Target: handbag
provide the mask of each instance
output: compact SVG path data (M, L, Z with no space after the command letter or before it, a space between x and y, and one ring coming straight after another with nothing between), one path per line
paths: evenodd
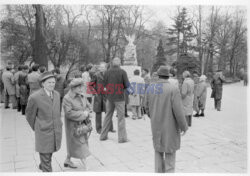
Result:
M87 135L87 137L89 138L90 135L92 130L93 129L92 126L91 120L88 118L84 120L79 122L75 123L74 128L74 136L76 137L80 137L84 135ZM88 134L89 134L88 136L87 133Z

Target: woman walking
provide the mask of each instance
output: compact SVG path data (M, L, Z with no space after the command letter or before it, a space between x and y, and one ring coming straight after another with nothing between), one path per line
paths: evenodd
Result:
M85 127L85 131L80 134L76 132L78 131L77 127L80 124L86 123L86 122L90 116L89 111L90 113L90 104L87 99L87 97L83 96L84 90L84 84L83 79L79 78L74 78L70 83L69 85L70 89L69 91L65 96L63 100L63 106L65 114L65 129L66 133L67 153L67 157L64 163L64 167L76 168L75 164L71 161L71 157L80 159L86 170L87 168L86 163L86 159L90 154L90 152L88 146L88 132L91 131L91 127L87 129Z

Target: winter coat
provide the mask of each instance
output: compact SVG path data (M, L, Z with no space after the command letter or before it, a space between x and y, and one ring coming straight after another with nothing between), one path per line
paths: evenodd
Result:
M212 80L211 84L212 92L213 96L212 94L212 98L218 99L222 99L223 83L224 82L225 82L224 76L215 75Z
M47 94L43 88L40 89L29 96L28 102L26 110L26 118L29 124L35 133L35 147L37 152L42 153L52 153L59 150L61 146L62 134L62 125L60 107L60 96L57 91L53 91L53 102Z
M28 74L28 82L30 89L30 95L41 88L40 83L40 79L39 81L40 77L40 74L37 72L33 72L35 71L31 72L32 73Z
M16 92L15 87L15 83L14 76L12 72L5 70L7 71L4 71L2 75L2 79L4 86L4 92L7 92L9 96L10 95L15 95Z
M206 104L207 90L207 85L205 81L202 81L198 84L197 89L197 94L196 94L198 101L198 105L199 109L205 109Z
M161 91L158 91L158 93L149 91L145 95L145 106L151 120L151 127L153 138L153 143L155 151L161 152L172 153L180 148L180 131L186 131L188 128L185 116L179 89L173 85L170 84L168 80L159 79L155 84L159 84L162 89Z
M27 79L27 73L22 72L22 73L19 74L18 83L18 84L20 88L20 104L23 105L27 105L29 93L29 91Z
M90 153L88 147L88 142L87 135L82 135L84 136L76 137L74 134L74 129L76 124L88 118L84 115L84 111L90 109L90 105L88 101L87 102L87 98L79 95L75 95L70 89L69 92L64 96L63 101L63 106L65 114L65 128L66 136L67 152L70 157L78 158L81 159L85 158L90 155Z
M194 81L190 78L185 78L182 85L181 90L182 100L185 112L185 116L192 115L193 111L193 107L194 91Z
M141 98L144 94L145 90L144 91L145 85L145 83L143 78L139 76L132 76L134 77L130 78L129 83L130 81L130 86L132 90L133 93L129 95L129 105L134 106L140 106L141 104Z

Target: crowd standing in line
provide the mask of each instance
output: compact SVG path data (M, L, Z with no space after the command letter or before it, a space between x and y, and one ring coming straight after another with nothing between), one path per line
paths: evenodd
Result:
M115 108L117 111L117 117L118 143L128 142L125 117L129 117L127 110L127 104L132 110L132 119L140 119L147 114L151 121L151 125L155 155L155 172L174 172L176 151L180 148L180 133L185 134L187 130L192 124L192 119L193 111L195 111L194 117L204 117L206 104L207 90L208 85L204 74L200 76L196 71L192 74L188 71L184 71L182 75L184 83L180 84L177 78L176 70L167 66L162 66L150 76L149 70L143 67L141 77L140 70L135 70L132 78L128 79L126 71L120 68L121 62L120 58L114 58L111 63L107 64L102 61L97 67L90 64L81 67L79 71L75 72L72 77L66 79L60 71L60 69L56 68L50 72L46 71L46 67L35 64L31 67L24 65L18 66L16 73L12 65L8 65L5 70L1 71L1 101L4 101L5 110L9 108L9 100L13 108L25 115L28 122L35 134L35 142L36 150L40 156L40 163L39 168L44 172L52 172L51 160L53 153L60 149L62 136L62 129L61 110L64 109L64 118L67 148L67 155L64 164L65 167L76 168L76 165L71 161L71 157L80 159L86 170L87 166L87 157L91 155L91 151L88 146L88 139L92 129L91 117L94 110L95 114L95 130L100 136L100 140L108 140L108 132L115 132L112 119ZM222 89L225 79L221 70L218 70L213 77L211 84L212 92L211 96L214 100L215 109L221 111ZM105 112L104 120L102 123L102 113Z

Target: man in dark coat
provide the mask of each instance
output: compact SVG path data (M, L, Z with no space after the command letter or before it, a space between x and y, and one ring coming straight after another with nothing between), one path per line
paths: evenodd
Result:
M146 111L151 120L151 126L153 139L153 143L155 151L155 172L175 172L175 160L176 152L180 147L180 133L185 134L188 128L187 123L185 117L184 110L179 89L168 81L169 75L169 68L166 66L161 66L157 72L159 77L159 78L155 83L155 87L149 86L146 92L145 103ZM148 90L153 88L155 91Z
M223 82L225 82L225 79L223 75L221 70L218 70L215 74L211 82L212 93L211 98L214 98L214 105L216 110L217 108L217 111L221 111L221 103L223 87Z
M17 106L17 111L20 112L21 111L20 96L20 88L18 82L19 76L22 72L22 69L23 65L19 65L18 67L18 71L14 74L14 78L15 82L16 92Z
M93 75L93 78L90 85L91 86L94 88L95 92L94 96L94 100L93 111L96 113L95 122L97 134L98 132L100 135L102 128L102 112L106 112L105 103L106 105L106 99L104 91L104 86L103 88L104 82L104 74L106 70L106 63L102 62L99 66L99 72ZM111 119L111 123L110 130L111 132L115 132L113 129L113 123Z
M45 172L52 172L52 168L51 164L52 154L60 149L61 145L62 133L62 126L60 106L60 96L58 92L54 91L55 83L55 78L53 74L49 72L44 72L41 77L42 88L30 95L27 106L26 111L26 118L33 131L35 132L35 146L36 150L40 155L40 162L39 169Z
M55 90L59 92L60 96L61 108L62 106L62 102L64 95L64 90L66 87L66 82L64 78L60 73L60 69L59 68L55 68L52 72L55 76L56 79Z
M120 58L114 58L113 60L113 64L112 68L111 68L105 72L104 77L104 88L106 88L107 99L106 104L106 114L103 125L102 131L100 136L100 140L107 140L108 136L108 133L110 129L112 117L114 112L115 108L117 109L118 119L118 142L121 143L127 142L127 135L125 121L125 106L124 93L124 89L127 89L129 83L128 79L127 74L124 70L120 68L121 61Z

